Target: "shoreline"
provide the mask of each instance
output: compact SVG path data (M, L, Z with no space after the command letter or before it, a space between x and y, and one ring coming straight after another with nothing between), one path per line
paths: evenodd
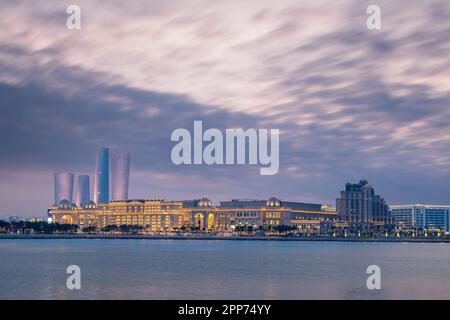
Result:
M450 243L450 238L432 238L428 239L420 238L352 238L330 237L279 237L275 236L271 237L257 236L215 236L201 235L197 236L169 235L104 235L54 234L0 234L0 240L59 240L83 239L90 240L100 240L104 239L109 240L185 240L191 240L244 241L306 241L339 242L391 242L424 243Z

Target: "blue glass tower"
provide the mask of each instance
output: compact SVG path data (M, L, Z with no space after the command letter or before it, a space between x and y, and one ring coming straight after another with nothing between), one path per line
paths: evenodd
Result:
M105 203L109 202L109 148L98 148L96 156L96 167L94 185L94 201L96 204Z

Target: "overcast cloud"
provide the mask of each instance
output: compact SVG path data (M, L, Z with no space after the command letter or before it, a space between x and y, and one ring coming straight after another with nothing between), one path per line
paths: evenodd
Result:
M346 182L367 178L390 204L419 203L450 204L450 1L327 1L231 1L132 1L0 1L0 202L0 215L42 215L53 200L52 172L62 170L93 174L96 148L102 146L132 153L130 196L136 198L162 197L177 200L207 195L215 202L232 198L267 198L274 195L284 199L325 203L333 203ZM260 176L256 166L174 166L170 160L170 133L177 128L192 128L194 120L202 120L205 128L280 128L280 170L277 176ZM82 30L68 30L65 26L66 6L78 4L82 11ZM382 11L382 30L371 31L366 28L366 9L369 4L378 4Z

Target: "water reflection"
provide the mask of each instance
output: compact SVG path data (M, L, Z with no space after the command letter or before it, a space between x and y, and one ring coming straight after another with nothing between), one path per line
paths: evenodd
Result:
M355 243L236 241L111 240L0 240L0 299L39 299L450 299L450 288L447 284L450 274L450 244ZM71 264L80 265L82 272L82 290L66 290L66 267ZM366 285L366 267L372 264L380 265L382 272L382 290L367 290Z

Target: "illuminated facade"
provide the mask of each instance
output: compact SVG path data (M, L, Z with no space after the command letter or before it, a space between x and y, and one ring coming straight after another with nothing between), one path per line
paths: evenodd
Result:
M192 230L230 232L239 227L250 227L254 230L270 230L278 226L287 226L302 230L318 230L322 222L338 221L336 212L322 210L322 205L293 202L286 202L273 198L267 200L236 200L221 202L219 206L213 206L210 200L205 197L200 199L181 201L166 201L159 199L112 201L108 203L97 205L92 201L80 209L73 204L64 201L57 206L49 207L49 213L54 223L78 224L81 228L94 225L99 231L108 226L138 226L147 232L157 232L181 230Z
M113 152L111 159L111 181L112 201L109 200L109 148L98 148L96 156L96 166L94 178L93 200L89 200L89 176L79 176L76 204L72 202L73 184L73 173L63 173L55 174L55 204L48 208L48 223L72 224L77 225L82 229L89 227L94 227L99 231L110 232L118 227L125 231L128 226L133 230L145 232L198 231L220 232L225 233L234 231L265 232L293 229L298 231L309 230L318 231L322 225L329 225L338 221L337 212L332 206L286 201L281 201L274 197L267 200L234 200L220 202L220 206L213 206L212 202L207 198L179 201L166 201L162 199L142 199L128 200L128 196L130 161L130 153Z

